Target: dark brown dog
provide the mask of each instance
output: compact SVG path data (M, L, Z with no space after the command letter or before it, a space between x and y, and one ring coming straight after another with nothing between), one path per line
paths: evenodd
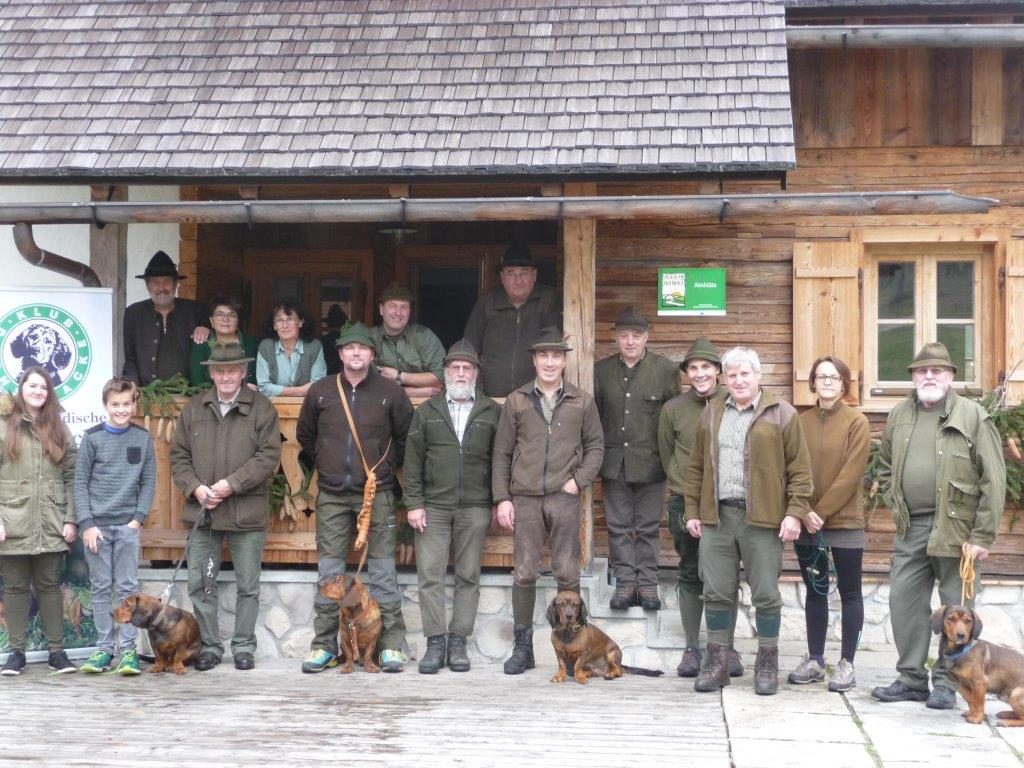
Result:
M1024 655L1014 650L979 639L983 623L973 610L960 606L941 606L932 615L931 623L932 631L940 636L939 650L940 660L944 660L951 677L959 684L961 694L969 706L963 716L969 723L980 724L985 721L984 709L986 693L991 693L1010 705L1011 711L998 712L999 726L1024 727Z
M156 673L163 672L169 666L175 674L186 674L185 664L193 663L200 653L201 643L198 622L191 613L169 605L165 607L160 599L141 593L123 599L113 611L114 620L121 623L129 622L135 626L147 630L156 661L150 671Z
M550 681L560 683L566 681L570 668L577 683L586 684L590 677L600 675L607 679L615 679L626 673L660 677L662 671L622 665L622 651L615 641L597 627L587 623L588 612L585 604L577 593L570 591L562 591L557 594L548 607L546 615L552 628L551 639L559 665L558 670Z
M339 671L346 674L354 670L355 662L361 657L362 665L367 672L381 672L373 659L378 641L382 632L382 624L378 602L370 596L365 587L358 579L346 575L334 577L321 586L320 593L325 597L339 602L339 635L342 665Z

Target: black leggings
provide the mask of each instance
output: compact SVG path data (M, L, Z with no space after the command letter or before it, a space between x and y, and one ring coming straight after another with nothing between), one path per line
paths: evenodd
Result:
M835 567L841 603L841 657L853 662L864 620L862 588L862 570L863 548L843 548L831 547L830 552ZM807 570L809 563L800 560L801 573L807 590L805 605L805 614L808 650L810 657L818 659L823 658L829 615L827 590L823 573L812 577Z

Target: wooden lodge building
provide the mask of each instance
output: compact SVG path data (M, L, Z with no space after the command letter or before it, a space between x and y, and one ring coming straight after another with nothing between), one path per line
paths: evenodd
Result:
M258 333L276 299L297 298L324 320L332 304L372 325L381 288L397 278L416 293L415 320L433 328L447 345L457 339L477 295L496 284L496 262L510 242L527 243L542 264L541 279L563 290L574 380L589 389L593 362L613 351L612 321L623 306L636 303L652 322L651 348L678 360L698 334L720 346L751 345L763 359L765 385L782 397L807 406L809 364L819 354L835 353L855 371L857 400L877 428L909 386L905 365L924 341L943 339L961 367L957 386L976 393L1007 382L1016 402L1024 393L1024 10L1015 2L834 2L830 0L552 0L367 2L331 0L128 2L109 0L13 0L0 5L0 182L6 185L90 185L92 205L0 205L2 225L90 222L90 264L124 309L128 224L178 222L183 296L237 293L248 307L244 330ZM718 267L727 270L727 312L715 317L657 317L659 267ZM183 540L163 447L160 494L146 531L144 557L169 560ZM267 562L316 562L313 518L291 531L277 521L268 540ZM1024 539L1009 531L985 568L1004 577L1024 574ZM886 572L893 530L885 513L873 516L865 568ZM608 552L598 492L584 550L591 556ZM166 186L167 202L135 203L127 190L137 184ZM486 563L510 564L511 538L489 537ZM281 399L282 422L293 430L299 401ZM20 248L38 256L29 227L19 227ZM665 531L664 564L676 561Z

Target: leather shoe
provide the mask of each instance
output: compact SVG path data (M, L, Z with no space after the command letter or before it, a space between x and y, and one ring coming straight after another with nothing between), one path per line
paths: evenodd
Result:
M906 701L915 701L920 702L928 700L928 692L925 690L912 689L900 680L896 680L888 686L874 688L871 692L871 697L879 701L888 703Z
M926 707L931 709L940 710L954 709L956 705L956 692L949 688L943 686L937 685L932 690L926 701Z
M198 671L207 671L212 669L221 663L221 659L217 657L213 652L205 651L200 653L195 663L195 669Z
M255 663L253 654L249 652L240 652L235 654L234 655L234 665L236 670L251 670L255 668Z

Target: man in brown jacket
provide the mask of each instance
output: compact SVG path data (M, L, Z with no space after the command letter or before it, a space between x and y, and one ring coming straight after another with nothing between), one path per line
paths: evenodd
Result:
M504 402L494 446L492 490L499 524L514 531L514 578L513 587L514 649L504 666L505 674L519 674L534 667L532 628L536 594L545 537L549 540L552 567L559 590L579 591L580 559L579 525L580 517L579 492L592 483L600 468L604 452L604 438L594 398L563 379L567 351L572 351L556 328L546 328L532 346L536 378L511 393Z
M255 629L259 608L261 557L269 521L269 479L278 466L281 450L279 420L276 410L266 396L244 385L249 359L238 342L215 344L207 364L215 386L193 397L180 413L171 448L172 479L187 500L181 520L192 525L202 505L207 508L208 522L201 524L188 541L188 590L200 628L202 647L195 666L198 671L207 671L220 663L224 650L219 634L217 577L225 540L231 553L236 581L235 622L231 645L236 670L254 669Z

